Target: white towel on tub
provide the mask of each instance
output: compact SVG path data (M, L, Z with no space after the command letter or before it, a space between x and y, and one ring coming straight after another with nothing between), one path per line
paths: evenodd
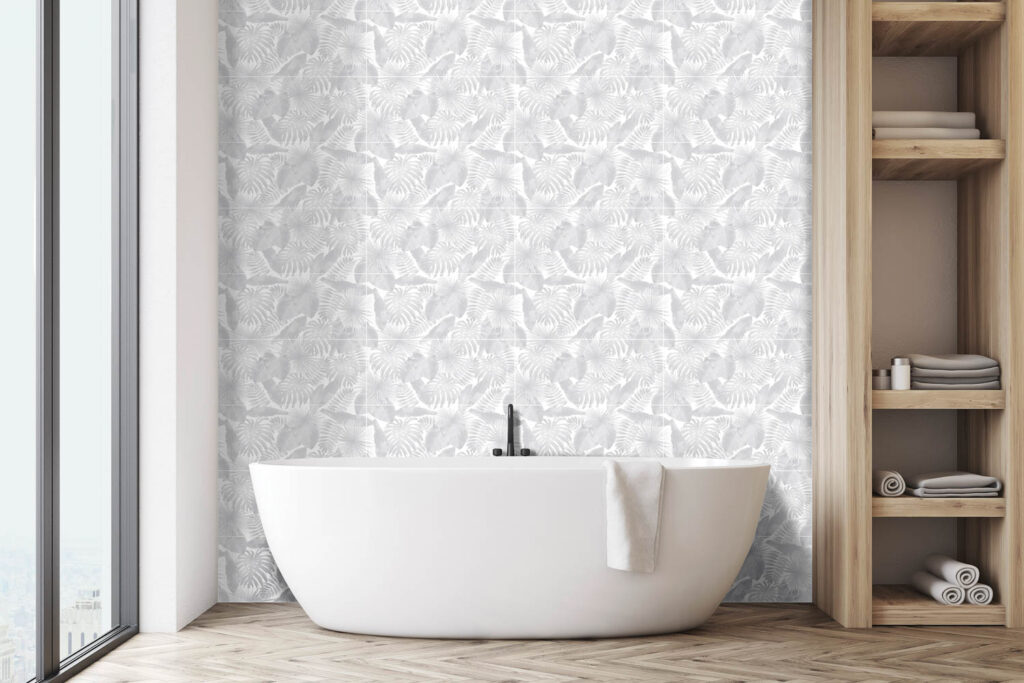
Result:
M605 460L606 474L607 566L617 570L652 573L655 568L660 521L660 513L664 472L662 465L653 461Z

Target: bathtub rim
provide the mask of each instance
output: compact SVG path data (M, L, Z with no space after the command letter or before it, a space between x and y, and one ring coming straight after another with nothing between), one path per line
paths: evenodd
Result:
M613 456L561 456L511 457L477 456L389 458L385 457L341 456L331 457L280 459L248 464L250 469L285 469L380 471L485 471L505 469L541 471L586 471L602 469L606 461L627 462L658 462L670 471L703 470L771 470L771 464L747 459L735 459Z

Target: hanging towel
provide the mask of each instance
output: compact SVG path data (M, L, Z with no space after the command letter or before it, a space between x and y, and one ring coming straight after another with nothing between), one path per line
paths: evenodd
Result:
M624 461L606 460L606 500L607 566L618 570L650 573L654 571L657 551L664 470L661 464L655 461Z
M976 117L973 112L924 111L875 111L872 115L872 126L897 128L918 127L961 128L971 129L976 127Z
M1001 373L999 366L975 370L945 370L917 367L912 367L912 377L926 381L940 383L948 379L971 379L977 382L988 381L999 378Z
M917 390L997 390L1001 388L1000 380L983 382L962 384L938 383L918 381L912 381L911 388Z
M938 554L928 555L924 562L925 566L930 573L962 588L966 589L978 583L980 579L980 571L976 566L958 561L948 556Z
M933 598L942 604L949 605L958 605L963 603L965 598L965 589L947 582L927 572L917 571L911 578L911 584L920 592Z
M998 361L981 355L963 354L948 354L940 355L918 354L909 354L908 357L913 368L925 368L939 370L976 370L1000 367Z
M970 604L977 605L987 605L991 603L993 599L993 591L991 587L987 585L978 583L966 589L966 599Z
M888 497L895 497L903 495L906 490L906 485L903 478L898 472L885 470L873 470L873 489L878 495Z
M881 127L872 128L873 139L880 140L932 139L939 140L949 140L980 139L981 135L980 130L976 128L969 129L910 127L903 128Z

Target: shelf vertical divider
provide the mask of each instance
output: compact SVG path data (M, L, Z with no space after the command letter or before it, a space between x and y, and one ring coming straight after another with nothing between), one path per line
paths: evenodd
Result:
M1021 493L1024 488L1024 435L1024 416L1019 415L1024 389L1015 379L1024 369L1024 235L1021 208L1024 180L1022 165L1022 143L1024 76L1024 2L1013 0L1006 3L1007 17L1000 29L978 40L958 55L958 102L961 111L975 111L984 136L1006 140L1006 157L1003 163L983 168L958 180L958 346L961 353L979 353L1000 359L1006 399L1004 411L960 411L958 418L958 459L960 468L999 477L1003 482L1007 516L1000 520L963 519L958 522L958 550L963 560L980 566L986 579L992 583L998 600L1005 606L1006 626L1024 627L1024 525L1022 521Z
M871 562L871 394L870 390L872 150L871 138L872 4L869 0L814 0L814 232L813 236L814 350L813 408L814 414L814 603L845 627L871 627L872 603Z

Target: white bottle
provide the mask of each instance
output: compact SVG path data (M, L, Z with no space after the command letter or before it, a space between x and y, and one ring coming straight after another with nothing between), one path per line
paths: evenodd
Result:
M892 390L909 390L911 387L911 370L910 359L903 357L897 357L892 359L891 374L891 386Z

